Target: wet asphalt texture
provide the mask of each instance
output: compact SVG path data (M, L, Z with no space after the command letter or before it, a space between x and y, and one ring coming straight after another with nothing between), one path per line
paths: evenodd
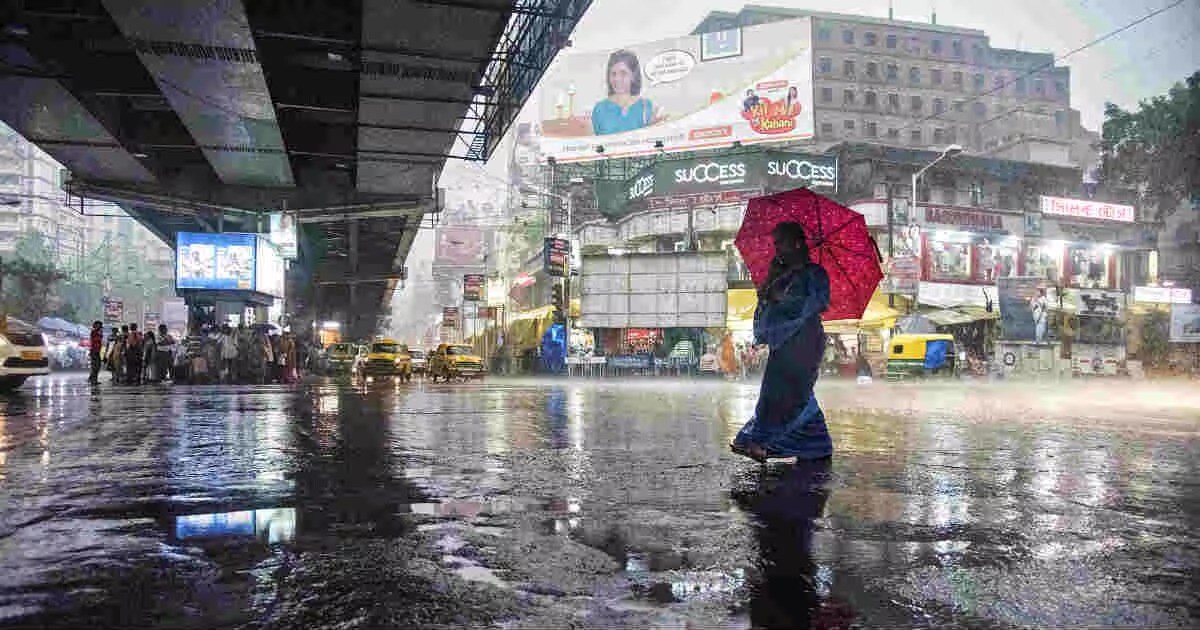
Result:
M372 382L363 388L328 380L297 386L88 386L80 374L32 380L17 393L0 398L0 627L329 628L545 628L1196 627L1200 619L1200 385L1127 382L857 384L825 380L817 387L836 446L831 464L758 464L731 454L726 446L754 406L755 385L714 381L504 381L458 384Z

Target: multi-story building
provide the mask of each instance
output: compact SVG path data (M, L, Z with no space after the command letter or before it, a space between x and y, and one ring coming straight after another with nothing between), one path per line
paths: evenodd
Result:
M986 32L936 24L936 16L927 23L749 5L737 13L711 12L693 32L704 33L806 17L811 18L814 44L814 102L817 146L822 147L845 141L866 141L913 148L938 148L959 143L970 153L1043 164L1072 165L1070 149L1076 130L1070 105L1070 69L1055 65L1053 55L992 47Z

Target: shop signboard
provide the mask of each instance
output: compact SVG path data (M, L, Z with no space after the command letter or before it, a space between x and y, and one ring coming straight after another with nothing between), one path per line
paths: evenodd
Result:
M270 235L269 239L278 249L282 257L287 260L295 260L298 256L298 239L296 218L293 214L285 213L272 213L269 220L270 224Z
M1027 276L1023 277L1001 277L997 281L998 304L1000 309L1001 339L1013 341L1036 341L1037 325L1034 312L1034 300L1038 298L1040 289L1044 288L1045 280L1039 277ZM1044 318L1050 316L1044 307L1041 314ZM1050 306L1047 298L1046 307Z
M484 235L483 230L471 227L442 227L437 229L437 236L435 252L435 264L439 266L477 266L483 264L484 256Z
M161 321L161 317L159 313L154 311L146 311L144 318L144 330L149 331L156 331L158 326Z
M1006 233L1010 231L1009 221L1004 220L1006 216L998 213L942 206L922 206L925 224L932 227L943 226L948 228L980 233Z
M554 277L565 277L569 274L571 242L567 239L549 237L544 239L543 254L543 260L544 270L547 275Z
M1169 330L1169 341L1177 343L1200 343L1200 304L1172 304Z
M176 288L181 289L249 290L254 290L257 239L256 234L228 233L201 233L181 232L177 234L176 251Z
M649 354L636 354L634 355L617 355L609 358L607 362L608 366L615 369L650 369L653 355Z
M443 310L442 326L448 328L457 328L460 313L460 309L457 307L444 307Z
M814 155L779 152L760 152L728 156L711 156L688 160L664 160L645 168L626 183L627 202L652 209L733 203L771 192L805 187L832 192L836 190L838 174L837 156Z
M275 244L263 238L258 238L256 247L255 264L255 277L254 290L272 297L280 298L284 297L285 287L285 262Z
M124 318L124 308L123 299L109 296L103 298L103 303L105 320L109 322L121 322Z
M1180 304L1190 304L1193 300L1193 294L1191 288L1146 286L1135 286L1134 291L1134 303Z
M1125 294L1120 291L1097 289L1079 289L1075 291L1076 297L1076 306L1078 315L1121 319L1125 306Z
M542 80L539 119L543 155L564 162L698 149L742 143L785 142L812 138L814 133L811 22L807 17L705 35L692 35L600 51L561 55ZM615 101L622 96L633 99L633 104L624 108Z
M486 279L483 274L467 274L463 276L463 300L469 302L476 302L484 300L483 293Z
M1129 223L1135 222L1135 211L1133 206L1107 203L1096 201L1044 196L1040 196L1040 206L1042 214L1089 220L1096 220Z
M911 296L916 295L920 285L921 261L919 257L910 255L892 257L887 267L883 283L881 285L881 290L885 293Z

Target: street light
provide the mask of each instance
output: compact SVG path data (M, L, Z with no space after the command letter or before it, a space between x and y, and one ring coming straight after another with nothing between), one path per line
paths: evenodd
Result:
M916 212L918 197L917 190L920 177L927 171L942 161L949 158L959 155L963 152L963 147L957 144L953 144L946 147L938 158L916 172L912 177L911 200L910 213Z

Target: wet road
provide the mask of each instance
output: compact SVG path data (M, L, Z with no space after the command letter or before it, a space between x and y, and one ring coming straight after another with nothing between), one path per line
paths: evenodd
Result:
M206 387L88 388L80 376L55 376L0 400L0 627L351 628L406 627L600 628L891 627L1195 627L1200 621L1200 388L1123 383L871 385L831 382L818 386L837 451L831 466L757 465L728 453L726 445L754 404L754 387L708 381L574 382L496 381L465 385L376 383L362 390L327 382L294 388Z

